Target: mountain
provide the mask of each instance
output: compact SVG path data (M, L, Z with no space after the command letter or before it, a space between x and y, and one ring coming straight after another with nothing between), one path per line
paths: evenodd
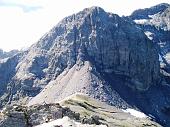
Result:
M161 13L169 7L170 5L166 3L162 3L160 4L159 4L155 6L153 6L149 8L135 10L131 15L130 17L134 20L134 19L138 20L143 19L151 19L150 15L151 16L155 14L160 13Z
M161 74L163 84L168 86L169 88L170 78L170 74L169 76L170 70L170 59L169 55L170 49L170 21L170 4L163 3L149 8L141 9L135 11L128 17L132 20L138 25L138 27L142 29L146 35L153 43L157 45L157 48L159 52L160 70L160 76ZM166 93L165 91L162 93ZM166 91L169 92L169 91L170 90ZM168 105L167 109L169 107ZM168 100L169 96L167 99ZM167 110L166 111L167 113Z
M141 111L148 115L153 116L153 119L165 126L170 125L170 121L169 117L170 107L169 95L170 89L169 85L165 77L160 70L159 53L160 55L159 49L157 44L147 36L143 28L136 24L131 17L119 17L118 15L106 12L101 7L91 7L83 10L76 14L67 17L62 20L55 26L36 43L31 46L28 50L21 52L11 57L2 63L0 63L0 85L2 89L0 89L0 103L1 107L5 107L6 105L23 104L29 106L46 103L49 104L62 100L67 97L78 92L86 94L96 99L119 108L133 108Z
M8 52L6 52L1 49L0 50L0 61L1 63L2 59L8 58L13 56L17 54L19 51L17 50L12 50Z
M7 127L23 127L27 126L46 127L53 127L58 125L59 126L66 127L70 126L77 127L105 127L122 126L120 127L127 126L139 127L146 126L144 127L149 126L160 127L162 126L153 121L151 121L149 117L137 111L133 110L134 111L129 113L117 108L113 106L110 106L105 103L100 102L86 95L78 93L75 94L70 96L64 99L58 103L47 104L41 105L36 105L27 107L25 106L16 105L12 107L9 107L3 110L0 117L0 126Z
M158 45L160 57L161 67L165 72L162 73L166 74L164 73L169 73L169 71L170 65L169 67L170 61L169 55L170 49L170 44L169 46L170 40L170 22L169 24L170 18L170 5L163 3L165 4L161 4L154 6L153 7L134 11L130 17L133 20L144 30L146 35Z
M154 45L136 25L125 18L122 18L117 15L105 12L104 10L98 7L91 7L93 8L88 8L78 13L64 19L48 33L44 36L35 44L22 54L22 56L17 55L12 58L16 62L11 61L13 66L8 72L15 71L5 83L7 88L2 97L3 104L5 101L9 103L20 98L31 97L43 95L41 89L48 87L52 84L59 90L54 92L54 100L58 100L77 92L81 91L101 100L115 104L116 103L124 103L115 90L111 88L112 85L105 80L105 75L125 77L126 83L124 84L135 90L142 91L146 91L151 85L155 85L160 81L159 72L159 64L157 51ZM0 68L0 72L2 72L4 68ZM78 78L77 75L83 75ZM52 97L47 95L50 99ZM36 94L40 93L40 95Z

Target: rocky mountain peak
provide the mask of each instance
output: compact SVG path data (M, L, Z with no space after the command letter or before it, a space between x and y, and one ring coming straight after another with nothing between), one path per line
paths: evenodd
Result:
M169 44L170 40L170 19L170 5L165 3L163 3L146 9L142 9L141 12L138 10L134 11L130 17L132 19L133 19L136 24L138 24L139 27L143 29L148 38L158 45L160 57L161 61L160 60L161 66L161 68L169 68L169 54L170 48Z
M17 54L18 53L20 52L17 50L12 50L8 52L4 51L1 49L0 50L0 61L3 59L11 57Z
M120 17L115 14L105 12L101 7L93 7L87 8L77 13L67 17L62 20L40 39L37 43L33 45L26 51L24 51L12 57L8 60L0 64L0 76L1 78L0 83L3 88L1 91L0 106L19 103L29 106L36 104L47 104L54 103L61 100L70 95L77 93L84 93L89 96L120 108L134 107L140 109L148 114L152 114L162 122L167 123L170 118L163 112L169 112L169 89L169 85L167 84L163 86L163 78L161 77L158 50L157 46L153 40L148 37L144 28L134 22L130 18L124 17ZM154 27L152 30L157 32ZM164 4L159 7L163 8ZM140 14L143 15L143 10Z
M44 87L50 83L58 85L63 81L64 87L69 86L70 83L65 84L65 81L74 77L74 73L86 75L85 81L80 78L75 79L77 88L71 90L63 89L67 94L62 95L63 98L77 91L84 91L85 93L89 93L96 98L100 98L99 90L96 94L95 87L105 93L106 100L110 100L111 96L107 96L110 90L104 90L110 88L106 85L108 81L104 81L103 74L115 75L113 74L125 76L126 85L135 90L144 91L148 89L151 86L158 83L159 79L159 64L157 51L154 45L146 36L141 29L140 29L133 23L124 18L119 17L118 15L105 12L101 7L91 7L65 18L54 27L35 44L29 48L17 62L18 62L13 69L14 74L6 83L8 89L4 98L10 102L19 98L27 96L33 97L40 92ZM88 71L89 69L81 69L86 67L85 63L89 63L88 68L92 71ZM66 78L63 79L61 75L67 75L68 79ZM90 86L85 88L81 84L88 85ZM56 98L61 98L59 94ZM103 83L104 87L99 86ZM70 84L75 84L74 81ZM79 83L83 81L85 83Z
M86 8L82 11L80 13L82 12L90 14L91 13L106 13L103 8L102 8L98 6L91 6L93 7Z
M139 20L137 19L150 19L150 16L158 13L161 13L169 7L170 7L170 5L167 3L163 3L156 5L149 8L135 10L131 15L131 17L133 20L135 19Z
M83 54L84 57L86 57L86 60L90 60L102 72L109 72L111 73L117 71L126 75L129 75L130 71L128 68L132 65L128 63L130 58L134 59L132 52L137 52L135 51L130 51L133 50L132 45L139 45L140 49L137 53L141 54L146 55L147 51L144 47L150 46L147 44L152 43L146 41L142 42L145 36L140 29L139 29L133 24L125 19L121 18L117 15L108 13L99 7L90 7L92 8L87 8L82 11L78 13L68 17L61 21L54 29L57 31L61 31L61 26L65 30L60 36L56 36L57 33L53 31L55 36L53 40L53 45L50 50L52 52L60 50L63 51L63 48L67 49L66 48L68 45L68 51L74 54L74 62L69 63L72 67L78 59L79 54ZM139 39L138 41L131 37L133 36ZM56 44L57 39L60 38L60 42ZM136 71L132 76L137 76ZM115 54L115 57L109 55L111 54ZM74 53L71 51L74 46ZM128 36L129 40L125 37ZM47 40L51 40L48 37ZM44 41L40 42L44 44ZM131 40L131 43L128 41ZM66 66L69 64L65 65ZM48 42L49 45L49 41Z
M54 39L58 37L59 36L69 33L71 33L78 29L82 29L80 27L87 22L91 21L90 22L90 23L93 27L92 21L89 19L92 17L99 17L97 18L102 19L102 17L107 15L107 14L103 9L99 7L93 6L94 7L87 8L77 13L67 17L62 20L47 33L42 37L36 45L35 47L42 48L46 50L49 50L52 46L54 43ZM97 19L93 19L95 20ZM97 21L93 21L95 22Z

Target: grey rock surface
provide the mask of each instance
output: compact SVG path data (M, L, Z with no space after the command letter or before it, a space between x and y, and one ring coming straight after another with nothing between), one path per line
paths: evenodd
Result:
M0 127L30 127L38 125L44 123L49 123L60 118L66 117L66 116L78 123L79 123L77 126L73 123L69 123L69 125L66 123L69 121L62 122L64 123L59 122L54 124L59 126L66 127L71 126L75 127L79 127L84 124L82 127L95 127L95 125L106 125L102 127L112 127L117 126L121 127L125 126L144 127L160 127L162 126L155 122L150 120L149 117L141 118L136 117L128 113L124 112L120 109L115 108L117 107L107 105L106 103L103 103L89 97L89 96L82 94L76 94L62 100L60 103L55 103L39 105L33 105L28 107L26 106L18 105L12 106L14 107L9 106L3 109L0 114ZM53 127L48 124L44 127Z
M157 97L156 96L154 97L158 98L163 102L158 102L154 99L150 99L158 106L151 106L153 108L154 107L157 110L152 112L158 112L157 116L159 116L161 120L161 123L165 125L163 126L168 126L170 125L170 121L166 118L169 117L168 112L168 110L164 111L168 106L169 108L170 103L168 98L170 97L169 95L169 91L170 75L169 76L170 70L170 59L169 55L170 49L170 23L170 4L163 3L152 7L150 8L140 9L133 12L129 17L131 19L142 29L146 35L153 43L157 45L157 48L159 52L160 70L162 79L161 80L160 85L158 88L159 90L154 89L156 88L152 88L144 94L147 96L149 96L152 98L151 96L156 92L157 93ZM160 108L161 110L158 109Z
M147 36L143 29L129 18L125 17L120 17L115 14L105 12L101 7L91 7L65 18L61 21L46 34L35 44L31 46L28 50L14 56L7 60L0 63L0 75L3 79L0 83L3 87L1 98L1 106L8 104L14 104L18 103L31 105L33 104L46 102L51 103L55 101L61 100L69 95L79 92L85 93L96 99L103 101L121 108L126 107L134 107L154 116L156 120L165 124L170 123L169 115L167 115L162 112L162 108L170 105L169 96L169 85L165 82L166 85L162 86L160 71L159 58L157 44Z
M57 103L52 103L50 104L36 105L28 107L27 106L19 105L12 106L8 106L1 111L0 123L0 127L30 127L38 125L44 123L51 121L49 120L53 120L57 119L62 118L65 116L67 116L73 119L79 119L79 115L72 111L68 108L62 107Z
M166 68L169 68L169 60L170 44L169 46L170 40L170 5L168 4L158 4L160 5L152 6L154 7L134 11L130 17L133 20L137 23L139 27L143 29L145 33L148 37L150 39L155 43L158 45L159 52L161 60L160 59L161 65L161 67ZM156 11L153 11L154 10ZM166 64L166 67L165 66Z
M129 81L129 86L140 91L146 90L152 85L156 85L159 80L159 64L157 51L154 45L145 35L142 30L138 28L135 24L117 15L105 12L102 8L98 7L90 7L92 8L87 8L80 12L71 16L65 18L54 27L50 32L45 35L35 44L28 49L19 60L19 61L15 69L15 74L14 74L10 83L6 84L8 88L6 94L8 94L5 99L10 102L17 99L21 97L29 96L32 97L39 93L39 91L47 85L50 81L55 80L57 76L61 74L64 70L68 70L76 64L80 66L85 62L83 61L89 61L96 69L100 73L116 73L127 76Z
M153 41L153 43L157 44L157 47L159 51L159 57L161 72L161 76L162 74L166 81L166 82L170 83L169 80L170 77L168 75L170 72L170 4L167 4L163 3L165 4L160 4L152 7L150 8L143 9L134 11L130 17L133 20L137 23L140 28L144 30L145 34L147 35L149 39Z
M19 54L19 50L12 50L8 52L6 52L1 49L0 50L0 60L3 59L11 57L17 54L18 52Z
M150 15L155 15L153 14L161 13L169 7L169 4L167 3L163 3L156 5L149 8L140 9L136 10L132 13L130 17L133 19L151 19Z

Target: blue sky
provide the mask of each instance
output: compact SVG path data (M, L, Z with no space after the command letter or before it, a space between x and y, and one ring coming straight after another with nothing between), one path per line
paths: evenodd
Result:
M0 0L0 35L1 33L0 40L0 46L3 50L8 51L14 49L18 49L27 47L36 42L37 42L40 37L47 32L55 25L59 22L58 21L67 16L77 12L83 9L84 8L94 6L99 6L105 9L106 11L115 13L120 15L129 15L136 9L141 8L145 8L161 3L170 3L170 0Z

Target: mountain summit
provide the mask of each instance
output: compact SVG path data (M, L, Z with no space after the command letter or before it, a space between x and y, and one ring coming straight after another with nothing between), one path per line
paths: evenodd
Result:
M159 80L159 68L158 55L153 43L147 38L143 31L130 22L126 18L122 18L117 15L105 12L104 10L99 7L90 7L92 8L87 8L80 12L71 16L65 18L60 22L48 33L44 36L18 59L15 69L15 73L11 78L7 84L6 99L10 101L20 99L20 96L27 96L32 97L39 93L39 90L52 84L56 87L52 93L54 98L57 99L62 96L64 97L79 91L83 91L100 99L105 98L110 101L113 97L111 93L110 84L105 81L103 75L106 74L112 74L125 76L126 84L133 89L136 89L140 91L147 90L152 85L156 85ZM53 97L51 96L45 95L48 97ZM60 90L61 95L59 93Z
M20 103L29 105L30 106L35 104L52 103L61 100L64 98L77 92L84 93L94 98L122 108L130 107L134 106L135 108L142 109L145 113L156 115L156 119L160 117L165 118L161 113L161 109L164 105L158 100L167 98L163 93L166 88L162 88L161 84L161 80L158 50L155 43L146 36L143 30L129 18L125 17L120 17L115 14L105 12L101 7L91 7L65 18L61 21L46 34L35 44L30 47L27 51L24 51L10 58L0 65L0 76L3 80L0 81L1 86L6 89L1 90L1 106L8 104ZM160 95L155 99L155 94ZM163 89L161 91L159 87ZM4 69L6 70L4 74Z
M150 16L155 14L160 13L167 9L170 5L166 3L162 3L157 5L156 5L149 8L135 10L131 15L131 17L133 20L136 19L150 19Z

